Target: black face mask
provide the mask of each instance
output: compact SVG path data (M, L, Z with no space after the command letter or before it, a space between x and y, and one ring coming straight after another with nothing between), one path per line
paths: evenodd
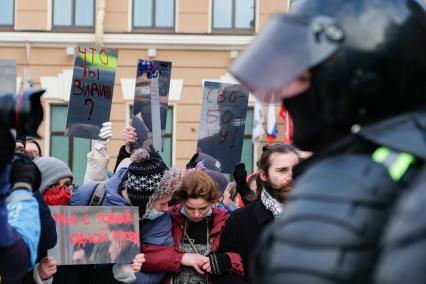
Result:
M293 140L295 145L303 150L309 151L313 151L320 145L325 130L325 126L321 118L314 114L318 112L313 104L313 100L312 96L314 95L311 90L307 91L294 97L283 100L283 104L289 112L292 118L294 131Z

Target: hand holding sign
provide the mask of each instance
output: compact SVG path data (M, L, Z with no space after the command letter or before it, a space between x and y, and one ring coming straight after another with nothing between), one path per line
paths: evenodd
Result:
M127 153L131 153L131 148L133 144L137 141L137 133L135 128L131 126L127 126L123 131L123 132L122 136L125 144L125 149Z
M111 139L113 135L112 128L112 123L110 122L104 122L98 136L99 137L97 141L96 139L93 145L94 148L99 151L107 148L106 147L106 146ZM99 140L99 139L101 139L103 140Z
M132 262L131 267L135 273L140 271L144 262L145 262L145 255L143 253L139 253L141 254L136 255Z
M45 257L42 259L37 267L37 271L41 279L47 279L57 272L57 264L55 258L48 256L49 257Z

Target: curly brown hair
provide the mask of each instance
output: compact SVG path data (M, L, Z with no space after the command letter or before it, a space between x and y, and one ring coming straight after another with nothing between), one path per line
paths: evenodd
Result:
M175 193L175 197L181 202L186 200L190 198L194 199L201 198L205 199L207 202L212 203L217 201L217 196L220 195L217 190L214 182L209 175L202 171L191 171L183 176L181 181L181 185Z

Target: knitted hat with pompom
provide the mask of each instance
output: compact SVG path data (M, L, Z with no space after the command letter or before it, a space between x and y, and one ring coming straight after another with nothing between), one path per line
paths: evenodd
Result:
M161 159L155 158L151 158L149 152L144 149L138 149L131 156L131 162L128 168L128 178L126 182L127 193L132 204L132 205L140 207L140 212L145 212L146 205L150 197L154 192L164 173L168 168L166 164Z

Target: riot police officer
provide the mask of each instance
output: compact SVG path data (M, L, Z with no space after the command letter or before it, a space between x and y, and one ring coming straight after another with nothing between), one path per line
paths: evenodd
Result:
M422 169L426 156L426 12L415 0L298 0L290 14L275 15L259 35L231 68L231 73L256 95L266 101L282 100L294 120L294 144L305 150L314 151L315 155L304 163L305 171L297 180L293 191L278 221L273 224L264 235L254 264L256 283L399 283L425 283L426 247L426 221L420 216L422 205L426 203L426 172Z

